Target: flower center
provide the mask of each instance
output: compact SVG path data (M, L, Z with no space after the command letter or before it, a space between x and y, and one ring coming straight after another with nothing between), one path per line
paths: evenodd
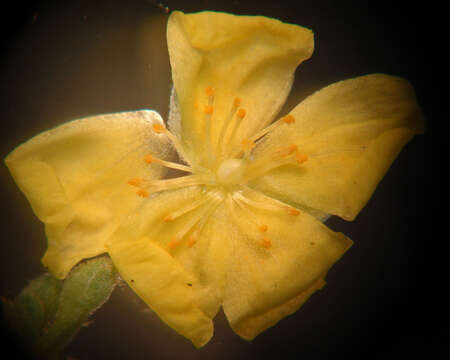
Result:
M244 177L247 167L247 161L243 159L232 158L234 159L228 159L222 162L218 168L216 172L216 176L218 184L226 187L230 186L234 186L240 184Z

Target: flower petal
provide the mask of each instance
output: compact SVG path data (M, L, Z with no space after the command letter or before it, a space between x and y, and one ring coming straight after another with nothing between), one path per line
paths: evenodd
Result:
M380 74L373 74L343 81L333 84L317 92L298 105L291 113L296 120L294 124L280 126L266 137L255 149L254 154L255 159L265 156L288 144L296 144L300 152L308 155L308 160L300 166L285 166L277 168L254 180L252 186L280 200L296 203L350 220L354 219L373 193L377 185L405 144L416 134L422 132L424 126L422 113L416 101L414 91L406 80L396 77Z
M280 320L287 316L292 314L298 310L309 298L316 291L321 289L326 284L323 278L320 278L313 283L294 298L287 301L266 311L259 314L255 314L247 317L239 323L234 325L234 329L243 339L252 340L261 332L275 325Z
M204 192L198 187L188 187L180 189L162 192L150 198L124 222L108 243L107 249L121 276L160 318L179 333L192 341L198 347L207 343L213 334L212 320L222 304L233 329L244 338L250 339L299 307L313 292L324 284L323 278L330 267L353 243L343 235L335 233L307 213L292 215L292 208L258 193L245 191L246 199L262 205L262 209L246 210L239 208L231 199L219 191ZM263 242L262 235L270 237L272 246L268 248ZM261 232L258 222L269 226ZM195 246L191 241L195 233Z
M232 211L235 228L227 234L232 251L224 294L223 308L232 327L241 337L250 340L285 316L295 311L318 289L324 285L324 277L329 269L351 245L352 241L340 233L335 233L306 212L298 212L272 199L254 191L242 193L249 207L233 206ZM261 223L266 225L261 233Z
M142 158L150 152L162 157L167 157L171 149L165 135L153 134L152 123L163 121L155 111L137 111L95 116L73 121L38 135L14 150L5 160L8 167L17 184L24 193L39 219L45 223L48 242L48 249L42 261L56 277L63 278L78 261L105 252L104 243L131 209L135 208L142 200L127 182L134 177L159 177L163 175L163 171L160 167L147 165Z
M203 346L211 337L213 333L213 325L211 320L197 305L195 301L196 292L189 284L195 282L190 274L184 270L176 260L160 247L152 243L149 238L144 237L141 241L116 243L109 247L109 254L122 277L130 284L133 289L166 323L178 332L189 339L198 347Z
M172 129L179 130L183 149L179 150L193 164L207 165L210 160L209 155L218 152L221 144L228 150L239 145L241 141L271 122L283 104L290 90L295 69L303 61L311 56L313 49L313 33L308 29L260 16L238 16L217 12L202 12L188 15L175 11L170 16L167 29L168 45L172 70L172 75L181 118L181 126L172 123ZM231 128L234 121L238 122L233 137ZM235 98L239 98L240 105L233 106ZM238 108L243 109L237 116Z
M224 283L225 266L227 259L227 243L221 240L220 229L211 225L217 221L209 216L215 209L218 204L215 199L197 187L188 187L180 189L162 192L148 199L116 232L107 246L110 255L121 276L161 319L179 333L189 339L199 348L208 342L213 333L212 319L219 309L221 304L220 291Z

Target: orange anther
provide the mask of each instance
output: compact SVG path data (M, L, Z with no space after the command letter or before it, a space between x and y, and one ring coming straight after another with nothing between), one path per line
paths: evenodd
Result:
M142 185L143 181L141 178L137 177L136 178L130 179L128 182L128 184L133 186L140 187Z
M287 208L287 210L289 214L289 215L294 216L298 216L300 213L300 211L294 208Z
M173 220L172 216L170 215L166 215L163 219L164 222L169 222Z
M149 191L148 191L144 189L141 189L137 191L136 194L141 197L145 198L149 196Z
M244 149L251 149L256 145L255 142L250 139L246 138L241 141L241 145L242 145Z
M292 144L288 146L287 150L287 154L290 155L298 150L298 148L296 144Z
M265 224L263 224L259 227L259 231L262 232L267 232L268 228L269 227Z
M149 154L148 156L147 154L144 158L144 161L149 164L153 163L154 161L154 160L153 156Z
M291 115L288 115L284 116L281 120L285 123L290 124L295 123L295 118Z
M238 117L242 118L241 119L245 117L246 115L246 110L242 108L239 108L237 112Z
M210 86L208 86L205 90L206 95L209 96L214 96L214 89Z
M271 248L272 244L271 240L265 238L260 242L262 243L260 243L263 248L267 249Z
M179 245L180 243L180 242L177 238L173 238L173 239L169 241L168 246L169 248L173 249Z
M197 241L195 237L191 236L188 240L187 245L190 249L191 248L195 245Z
M165 127L162 124L156 123L152 125L153 129L156 133L161 133L165 131Z
M238 97L237 97L234 99L233 106L237 108L238 107L239 107L241 103L241 99Z
M205 113L208 114L212 114L213 112L213 106L209 105L205 105L204 110Z
M307 154L299 153L296 156L296 160L299 165L300 165L307 161L308 160L308 156Z

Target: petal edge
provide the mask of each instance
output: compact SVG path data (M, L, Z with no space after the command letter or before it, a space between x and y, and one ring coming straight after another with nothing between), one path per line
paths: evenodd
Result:
M40 134L34 137L18 147L6 157L5 162L18 186L26 196L38 218L45 223L48 242L48 249L42 260L56 278L63 278L77 262L85 258L95 256L105 252L104 243L130 209L135 208L142 200L126 182L134 177L150 175L155 178L163 175L163 170L157 167L149 167L142 159L150 150L162 158L167 158L172 150L169 142L165 135L156 135L152 130L152 123L163 121L156 112L148 110L94 116L72 121Z

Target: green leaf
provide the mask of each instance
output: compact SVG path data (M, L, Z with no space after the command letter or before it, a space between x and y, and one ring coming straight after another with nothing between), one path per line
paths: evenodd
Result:
M37 344L39 354L57 353L61 351L65 346L69 344L80 328L88 319L91 314L107 301L118 279L116 270L114 268L109 257L104 256L87 261L74 268L63 284L59 299L59 304L55 315L49 327L42 335Z

